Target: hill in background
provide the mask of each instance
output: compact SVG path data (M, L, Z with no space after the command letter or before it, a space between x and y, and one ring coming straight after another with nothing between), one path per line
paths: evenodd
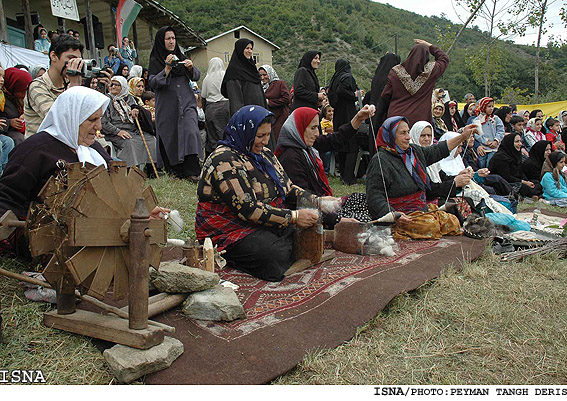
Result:
M274 53L274 67L280 77L291 87L298 62L305 51L313 49L322 51L322 62L317 74L322 85L328 84L333 74L335 59L342 57L350 60L353 72L359 86L367 91L380 57L388 51L394 52L394 33L398 34L398 52L403 60L407 56L415 38L424 39L446 50L460 27L441 17L426 17L387 5L366 0L288 0L284 1L246 0L235 2L231 0L163 0L162 3L176 13L205 38L211 37L240 25L245 25L282 48ZM522 103L531 101L534 85L535 47L499 41L495 52L500 62L491 74L491 96L502 101ZM450 56L451 62L443 77L439 81L439 86L449 89L452 98L461 101L467 92L473 92L477 98L484 96L483 80L479 77L484 69L482 50L488 35L474 26L464 31L456 47ZM567 46L556 44L542 50L542 64L540 68L540 102L564 100L567 90L565 66L567 66Z

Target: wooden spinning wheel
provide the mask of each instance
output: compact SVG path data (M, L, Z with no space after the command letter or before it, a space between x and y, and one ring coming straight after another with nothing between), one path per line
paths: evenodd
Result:
M29 240L32 256L52 255L43 274L47 281L61 293L68 293L77 287L81 292L102 300L113 283L113 299L119 300L127 297L129 285L128 281L130 257L128 239L130 220L137 198L143 198L149 212L157 205L157 199L151 187L144 188L146 176L136 167L127 168L125 162L110 162L108 168L79 163L67 164L60 161L59 173L48 181L39 194L40 202L32 205L28 213ZM161 259L161 250L158 244L167 242L165 220L150 220L149 230L146 235L150 241L149 264L157 269Z

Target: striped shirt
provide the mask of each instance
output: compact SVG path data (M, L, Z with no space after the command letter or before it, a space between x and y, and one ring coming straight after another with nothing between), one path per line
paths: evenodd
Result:
M41 76L35 79L30 84L24 102L24 118L26 130L25 133L25 138L28 138L36 133L40 125L56 99L65 89L63 88L56 88L53 84L47 72Z

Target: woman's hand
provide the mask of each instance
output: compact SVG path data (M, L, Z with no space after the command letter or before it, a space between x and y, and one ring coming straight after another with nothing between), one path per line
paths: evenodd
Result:
M535 186L535 184L533 182L525 180L520 181L525 185L528 186L528 187L533 189Z
M414 39L414 43L417 44L421 44L427 46L429 48L432 44L424 40L420 39Z
M24 123L23 119L19 118L12 118L10 121L10 126L15 129L17 130L21 130L23 127L23 123Z
M183 61L184 66L189 70L192 70L193 69L193 65L192 60L188 59L187 59Z
M150 213L150 219L159 219L163 220L167 214L171 212L171 210L167 208L159 207L161 206L156 206Z
M470 183L470 176L467 174L461 174L457 176L454 179L456 187L462 188Z
M376 109L374 105L365 105L353 118L351 121L351 124L354 129L358 129L364 120L365 120L373 116L374 116Z
M412 218L404 213L401 213L401 216L397 219L397 223L398 222L406 224L410 223L414 220Z
M324 94L326 93L320 92L318 94L318 101L321 102L325 99L326 95Z
M494 140L488 144L491 147L489 148L496 149L498 146L498 141L496 140Z
M133 137L126 131L122 130L116 135L123 139L130 139Z
M480 157L481 156L485 156L486 154L485 150L483 146L479 146L477 150L477 151Z
M558 141L554 143L554 145L557 150L560 150L565 151L565 144L562 142L560 141Z
M0 129L4 130L5 129L7 128L7 120L4 118L0 118Z
M173 61L174 55L175 54L170 54L166 57L165 62L166 63L164 71L166 76L170 73L172 69L171 62Z
M139 110L137 109L131 109L131 113L132 117L136 119L137 117L138 119L139 114Z
M299 227L303 228L307 228L312 226L317 223L318 219L319 219L319 215L317 211L313 209L302 209L297 211L298 215L296 223Z
M481 168L483 169L480 169L476 172L480 175L479 176L484 178L490 174L490 170L486 168Z
M319 204L320 210L324 213L335 213L340 209L341 205L341 199L336 197L330 196L319 197Z
M529 157L529 152L523 147L522 146L521 152L524 156Z

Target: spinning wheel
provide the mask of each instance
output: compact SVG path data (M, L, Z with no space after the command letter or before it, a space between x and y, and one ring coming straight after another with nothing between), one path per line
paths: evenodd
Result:
M77 286L81 292L102 300L112 284L114 300L124 299L128 293L128 282L130 258L128 239L130 220L137 198L143 198L149 212L157 205L157 199L151 187L144 188L145 174L135 167L127 168L125 162L110 162L108 172L105 167L79 163L69 164L59 161L59 173L48 181L39 194L40 202L32 205L28 213L29 240L32 256L52 255L44 272L44 278L61 293L71 294ZM150 240L149 264L158 269L161 258L161 250L158 244L167 242L165 220L150 220L150 227L145 234Z

